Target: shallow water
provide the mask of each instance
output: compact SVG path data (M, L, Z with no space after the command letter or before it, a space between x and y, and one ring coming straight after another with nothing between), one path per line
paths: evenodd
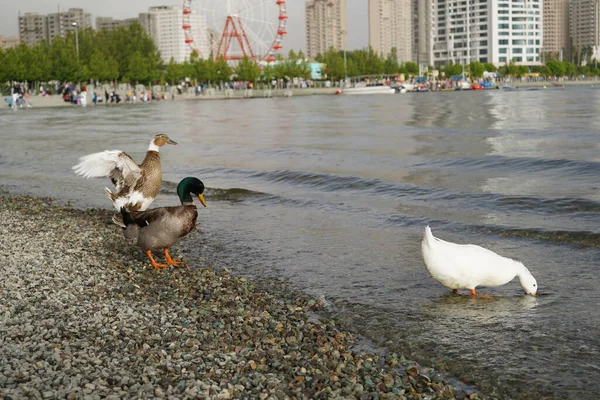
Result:
M181 144L161 150L165 184L154 206L176 203L175 186L183 176L199 176L208 187L207 206L199 211L203 235L221 244L221 262L245 275L283 278L296 288L322 297L359 332L381 345L433 365L502 398L596 398L600 390L600 293L597 276L600 263L600 140L600 91L582 88L560 90L427 93L387 96L330 96L224 101L183 101L131 106L17 110L0 109L0 187L13 192L59 197L81 206L108 206L102 189L109 184L107 179L83 180L69 170L81 155L106 149L122 149L141 161L151 136L163 131ZM420 240L428 223L436 236L455 242L478 244L524 262L536 278L540 288L538 297L524 296L517 280L499 288L483 288L478 292L495 295L491 300L452 295L429 276L421 260ZM202 256L197 236L190 237L184 245L191 261Z

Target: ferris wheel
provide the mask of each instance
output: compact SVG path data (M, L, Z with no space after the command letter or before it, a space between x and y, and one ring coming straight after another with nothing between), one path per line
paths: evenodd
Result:
M212 57L216 59L223 57L228 61L235 62L247 56L258 62L274 62L277 53L283 48L282 41L287 32L287 17L286 0L184 0L183 7L183 28L185 35L185 42L203 58Z

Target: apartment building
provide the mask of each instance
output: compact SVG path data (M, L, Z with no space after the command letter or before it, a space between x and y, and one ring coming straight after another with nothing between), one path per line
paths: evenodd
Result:
M568 59L569 55L569 50L570 2L569 0L544 0L543 19L543 53L551 57L556 58Z
M34 45L44 41L51 42L54 37L59 36L64 36L66 33L75 29L74 22L81 29L92 28L91 14L83 11L85 10L78 8L71 8L66 11L46 15L42 15L37 13L26 13L19 16L19 33L20 41L30 45Z
M571 52L575 52L589 46L593 48L593 53L592 57L600 58L600 6L597 0L571 0L570 11L570 35L571 39L570 48Z
M543 0L432 0L432 23L431 60L433 65L444 65L451 61L455 63L469 63L473 61L488 62L501 66L511 61L521 65L540 65L543 40Z
M332 47L338 50L343 50L347 49L347 0L310 0L305 4L306 20L306 45L308 57L314 58L319 54L324 53Z
M412 42L413 32L412 15L413 7L412 0L369 0L368 9L369 37L369 44L377 54L386 58L395 48L399 62L412 61Z
M86 13L82 8L69 8L67 11L59 12L47 15L48 27L48 42L51 42L55 36L65 36L67 32L72 31L77 27L80 29L92 28L92 18L90 13Z
M433 64L433 62L430 58L430 52L432 36L431 34L432 30L433 17L432 12L432 1L412 0L412 60L421 66L426 67Z
M148 22L151 35L159 51L164 62L168 63L173 58L176 62L180 63L189 58L192 50L189 45L185 42L185 35L182 23L182 9L177 6L157 6L155 7L150 7L148 13ZM205 58L209 55L208 36L206 20L204 16L196 13L190 14L190 22L194 44L201 56Z
M40 43L40 42L48 40L48 23L46 15L41 15L37 13L26 13L23 15L19 15L19 35L20 41L30 46Z
M121 26L126 27L130 25L135 22L140 22L138 18L131 18L119 20L111 17L97 17L95 21L96 23L96 29L99 30L105 29L110 30L117 28Z

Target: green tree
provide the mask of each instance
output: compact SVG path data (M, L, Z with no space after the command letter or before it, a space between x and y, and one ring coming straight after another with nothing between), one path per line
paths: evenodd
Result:
M472 61L469 65L469 69L470 77L475 79L480 78L482 77L484 72L486 71L485 66L485 65L477 61Z
M250 82L256 82L259 78L261 74L260 68L257 63L246 55L238 63L234 71L237 76L239 80Z
M497 70L496 66L492 63L485 63L484 65L486 73L487 72L496 72Z
M343 56L340 52L336 50L332 46L326 53L318 55L316 58L318 62L325 64L324 72L326 73L328 79L337 80L341 79L345 76ZM361 72L357 71L356 76ZM353 60L353 65L357 62Z
M562 62L555 60L549 60L546 64L547 67L551 75L551 76L560 77L564 76L566 72L565 64Z
M79 81L79 65L76 56L76 50L74 41L68 35L65 39L57 35L52 41L50 48L50 57L52 64L52 69L51 78L60 82Z
M384 73L389 74L393 74L399 72L400 68L400 67L398 63L397 50L394 46L384 62Z
M456 76L458 75L462 75L462 65L460 64L455 64L451 61L445 65L443 71L446 77Z
M231 68L223 56L221 56L215 63L214 67L216 72L215 76L217 81L224 82L229 82L232 71Z
M562 63L564 66L564 74L567 76L571 76L575 75L576 69L575 71L575 67L572 63L568 62L564 62Z
M405 72L411 75L416 76L420 73L419 67L416 63L412 62L409 61L404 63Z
M135 51L132 55L128 57L129 61L129 65L123 78L125 80L131 83L149 83L151 80L151 76L150 72L151 66L148 59L144 57L140 51Z
M176 63L172 56L165 68L166 74L166 79L171 85L175 85L183 76L183 70L182 65Z

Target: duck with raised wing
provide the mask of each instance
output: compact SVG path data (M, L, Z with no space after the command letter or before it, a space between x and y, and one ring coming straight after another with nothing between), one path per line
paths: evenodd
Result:
M158 149L166 144L178 145L165 134L157 134L151 141L145 157L142 163L138 165L127 153L119 150L109 150L80 157L79 163L73 167L75 173L86 178L108 176L117 190L113 191L106 188L106 195L118 212L124 207L127 211L144 211L149 207L159 192L162 180L162 168Z
M124 235L127 241L143 249L150 260L153 267L158 268L167 267L168 265L179 266L185 262L175 262L171 257L168 250L171 246L191 232L195 228L198 212L191 195L195 194L205 208L206 204L204 197L204 184L198 178L186 177L177 185L177 193L181 202L180 206L156 208L140 212L129 212L123 207L120 213L114 215L112 221L123 229ZM151 252L163 250L166 258L166 264L160 264L155 261Z
M521 285L527 294L536 295L538 287L535 279L527 268L520 262L499 255L480 246L468 244L464 245L448 242L434 237L429 226L427 226L421 245L423 258L429 272L435 280L457 293L457 289L469 289L472 296L476 296L476 286L494 287L503 285L518 277Z

